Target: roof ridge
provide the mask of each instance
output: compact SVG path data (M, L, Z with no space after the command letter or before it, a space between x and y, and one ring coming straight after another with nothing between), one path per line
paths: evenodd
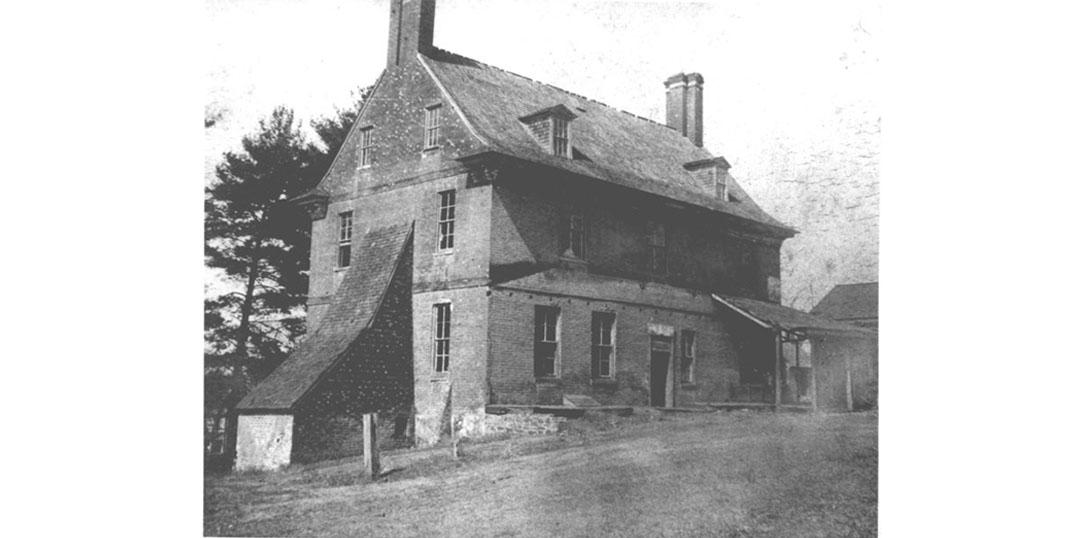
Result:
M546 83L524 75L456 53L436 47L432 47L438 52L453 56L476 63L485 67L500 71L504 73L524 79L533 83L539 84L586 101L596 104L635 118L667 129L674 130L674 128L658 121L621 109L589 97L559 87L552 84ZM438 58L430 58L436 60Z

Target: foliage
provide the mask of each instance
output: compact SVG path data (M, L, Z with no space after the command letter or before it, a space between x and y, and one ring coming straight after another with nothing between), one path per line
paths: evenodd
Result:
M310 221L302 209L289 200L314 188L327 171L355 119L368 90L360 91L354 106L310 123L319 140L308 140L292 110L281 106L259 122L258 131L242 138L242 151L225 153L216 170L216 180L205 190L205 266L219 270L231 291L218 296L207 296L204 303L205 361L208 407L212 400L223 406L235 405L239 396L271 372L284 358L304 331L305 303L310 246Z

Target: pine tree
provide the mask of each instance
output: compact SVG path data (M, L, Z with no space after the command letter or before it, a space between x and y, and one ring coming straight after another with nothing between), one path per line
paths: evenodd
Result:
M242 139L243 152L225 154L215 173L217 180L205 190L205 253L207 266L220 269L235 291L205 300L205 324L206 407L230 407L283 360L304 331L307 273L310 251L309 218L290 199L315 187L321 180L344 141L370 88L356 92L354 106L336 110L334 115L312 121L311 126L320 140L308 142L291 110L280 106L259 123L259 131Z

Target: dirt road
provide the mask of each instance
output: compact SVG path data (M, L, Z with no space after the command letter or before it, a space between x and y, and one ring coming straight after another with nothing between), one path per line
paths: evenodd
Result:
M317 471L288 472L275 475L206 478L205 532L210 535L457 536L870 536L876 535L877 420L874 414L815 416L733 413L698 416L639 425L584 445L542 453L496 460L458 463L411 477L406 469L388 482L371 484L357 481L334 487L333 473L355 473L345 466Z

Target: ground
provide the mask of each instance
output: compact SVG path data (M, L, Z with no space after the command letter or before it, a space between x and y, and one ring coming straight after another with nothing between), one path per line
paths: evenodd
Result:
M372 484L359 476L360 462L347 460L265 474L206 476L204 530L207 535L283 536L325 535L344 536L402 536L425 535L470 536L873 536L877 534L877 414L796 415L755 412L733 412L636 418L621 426L582 424L557 437L503 440L461 446L461 460L451 461L446 448L385 454L383 478Z

